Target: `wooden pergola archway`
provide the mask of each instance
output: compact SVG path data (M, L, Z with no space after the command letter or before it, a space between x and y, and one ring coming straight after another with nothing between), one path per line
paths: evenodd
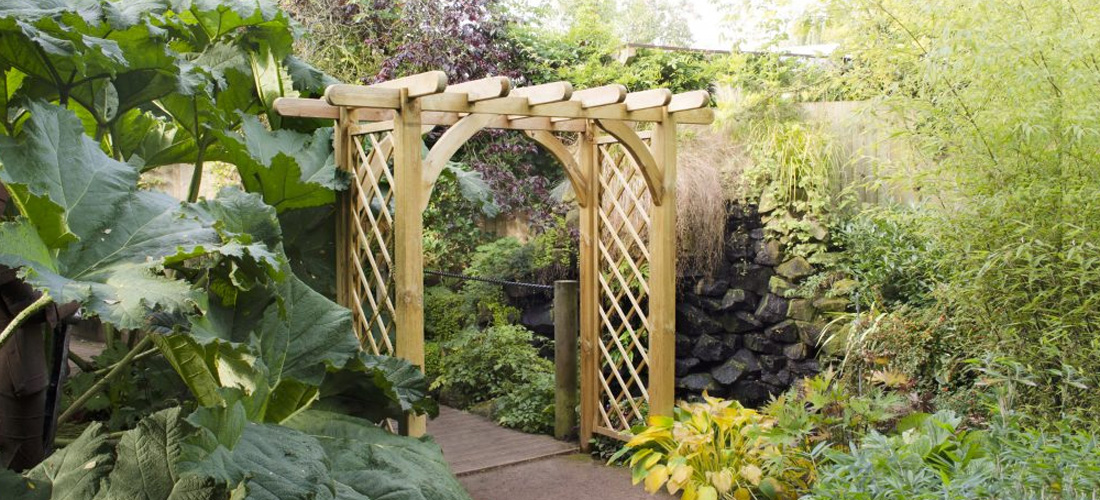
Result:
M708 124L714 120L707 91L696 91L673 95L667 88L628 93L621 84L574 91L566 81L513 89L507 77L493 77L450 85L444 72L430 72L370 85L330 85L323 99L282 98L274 104L281 115L336 120L334 147L337 165L351 175L351 188L341 196L337 233L338 301L352 311L357 332L371 352L399 356L421 366L424 362L422 218L435 182L453 154L477 132L486 129L520 130L559 160L575 192L580 211L581 361L581 444L586 445L594 432L618 438L647 413L670 415L674 404L676 246L676 124ZM439 126L449 127L424 157L422 135ZM411 418L404 430L411 435L421 435L425 428L424 418ZM574 147L569 149L558 134L575 134ZM637 124L646 124L651 130L638 131Z

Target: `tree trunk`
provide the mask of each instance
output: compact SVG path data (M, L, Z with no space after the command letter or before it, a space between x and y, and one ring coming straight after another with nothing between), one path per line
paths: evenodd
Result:
M0 348L0 466L18 471L33 467L43 460L56 426L56 407L66 372L67 336L56 336L54 350L55 373L51 375L46 355L46 332L50 328L58 326L61 319L75 313L78 308L76 304L62 305L51 304L18 328L12 338ZM17 277L17 270L0 265L0 332L23 310L41 296ZM8 206L11 197L0 181L0 221L12 213ZM45 439L47 432L51 439Z
M50 319L57 320L52 307L48 308L46 314L41 314L25 323L16 331L15 336L0 349L0 465L18 471L34 466L44 458L44 444L43 435L45 428L46 392L49 382L45 349L45 332ZM5 326L23 309L35 301L38 295L29 285L16 278L16 270L0 266L0 327Z

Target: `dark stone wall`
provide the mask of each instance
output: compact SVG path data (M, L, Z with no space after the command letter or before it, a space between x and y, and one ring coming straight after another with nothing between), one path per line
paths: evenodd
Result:
M747 406L757 406L790 387L794 381L817 373L820 368L815 356L822 329L821 312L843 310L848 303L842 299L810 299L786 298L784 292L795 288L801 280L815 273L813 266L802 257L786 258L778 241L765 240L762 218L755 205L729 204L726 228L726 245L722 261L712 276L683 276L679 278L676 335L676 389L678 398L687 399L699 396L705 389L710 395L735 399ZM547 338L553 339L552 294L523 288L505 287L511 303L522 310L521 324Z
M813 266L802 257L786 259L778 242L764 239L763 221L755 206L730 204L726 226L727 242L723 260L711 276L681 277L677 311L677 336L676 385L678 398L697 396L706 390L710 395L735 399L747 406L757 406L767 401L770 396L783 392L797 379L817 373L820 368L815 356L822 329L816 308L810 299L787 299L783 293L797 286L800 280L815 273Z

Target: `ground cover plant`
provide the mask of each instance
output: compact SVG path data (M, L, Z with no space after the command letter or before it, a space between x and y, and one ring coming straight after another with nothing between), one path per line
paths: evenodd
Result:
M110 434L101 423L89 422L80 436L45 459L16 453L25 462L4 464L27 472L0 471L2 489L18 498L320 498L466 498L432 442L391 435L377 427L383 420L436 411L419 370L403 361L363 354L351 328L349 312L325 297L324 258L294 246L315 244L292 222L325 209L343 184L331 160L331 130L308 121L284 122L270 107L275 97L318 93L331 79L290 54L298 28L272 2L164 2L0 2L0 66L4 112L0 148L0 182L12 201L0 223L0 266L16 271L34 302L3 324L3 347L43 340L28 333L40 323L33 314L58 303L58 311L75 310L129 334L134 345L54 418L65 421L93 415L86 408L114 378L134 373L134 359L154 346L190 394L177 406L109 425L130 430ZM188 203L138 188L140 173L172 162L196 165ZM226 188L213 199L197 200L206 161L228 162L239 172L244 188ZM6 459L43 436L12 443L11 413L0 418ZM42 415L33 397L15 404L14 411ZM35 377L42 364L16 376Z

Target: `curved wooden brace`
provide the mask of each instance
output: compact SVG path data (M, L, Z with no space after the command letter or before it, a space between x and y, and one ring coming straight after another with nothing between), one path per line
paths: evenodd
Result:
M425 210L430 200L435 183L448 162L457 151L463 145L478 132L486 128L497 116L489 114L471 114L462 118L447 130L437 141L430 150L424 163L424 174L423 185L426 192L421 209Z
M597 124L610 135L616 138L631 156L639 167L652 197L655 206L661 206L664 200L664 188L663 177L654 157L648 146L643 141L635 130L623 122L614 120L596 120Z
M446 165L461 146L476 134L498 119L496 115L484 114L471 114L461 119L444 133L431 149L425 161L424 176L424 188L427 194L423 200L422 210L426 210L435 184ZM578 204L582 207L587 206L587 181L581 173L576 159L559 139L548 131L525 131L531 139L542 146L561 163L576 194Z
M588 183L581 171L576 159L561 141L549 131L542 130L534 131L524 131L528 137L540 145L561 163L572 186L579 206L583 208L588 206Z

